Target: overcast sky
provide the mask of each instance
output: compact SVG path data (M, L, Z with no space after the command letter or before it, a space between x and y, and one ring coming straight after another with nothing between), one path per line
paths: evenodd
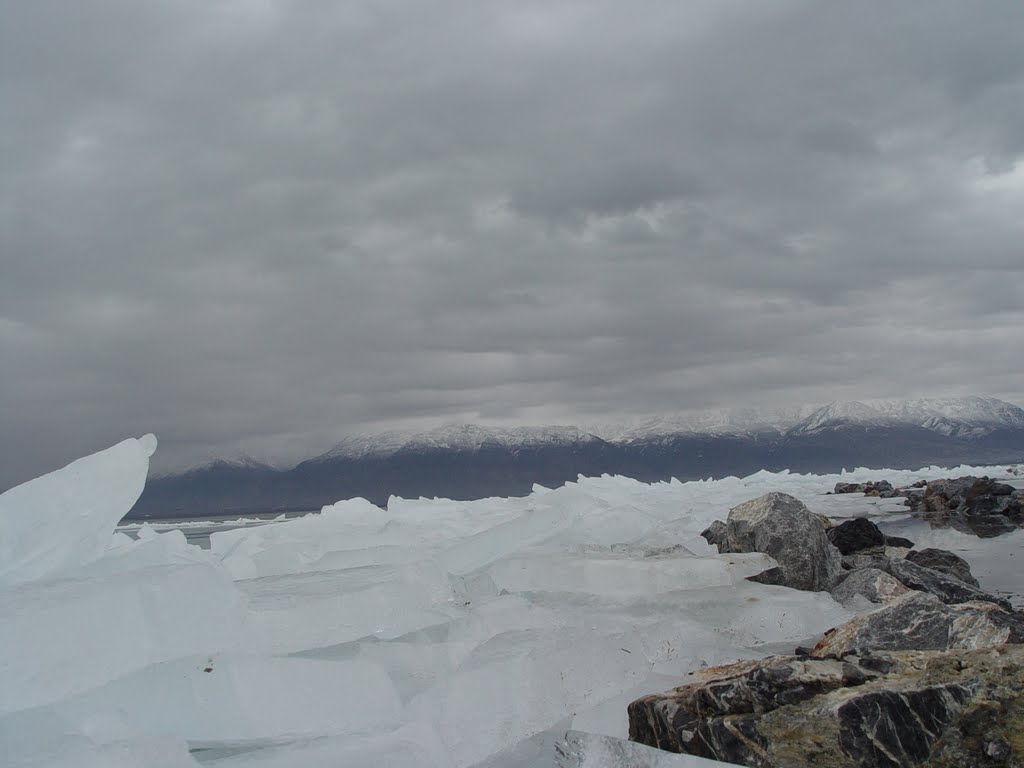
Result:
M345 434L441 423L589 423L621 416L735 405L776 405L858 398L987 393L1024 404L1024 10L1018 0L901 2L494 0L0 0L0 487L20 481L128 436L154 431L161 440L156 467L171 468L242 451L283 462L325 450Z

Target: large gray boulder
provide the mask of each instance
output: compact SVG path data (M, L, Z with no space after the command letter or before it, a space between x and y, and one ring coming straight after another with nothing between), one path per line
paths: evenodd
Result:
M863 654L877 651L966 649L1005 644L1018 644L1024 642L1024 616L1016 612L1005 611L991 602L969 602L949 605L930 593L910 592L874 611L857 617L846 623L828 631L811 651L813 657L842 657L852 654Z
M1001 646L989 648L938 652L905 651L842 659L772 658L705 670L689 685L636 700L628 706L630 739L661 749L762 768L818 766L833 768L862 768L920 766L947 768L994 765L1021 766L1024 758L1024 646Z
M948 575L974 587L980 587L972 572L968 562L951 551L933 548L926 549L910 551L906 553L905 559L919 565Z
M912 591L890 574L877 568L864 568L849 573L831 592L832 598L846 607L855 609L862 606L857 604L863 603L886 604Z
M946 603L953 604L976 601L985 601L994 603L1005 609L1010 610L1012 606L1008 600L994 596L947 574L905 559L890 558L887 567L883 568L909 588L932 593Z
M828 591L842 575L841 557L839 551L829 542L824 522L795 497L779 492L772 492L735 507L729 512L724 540L718 544L721 552L762 552L775 559L778 564L762 581L808 591Z
M960 478L936 480L928 483L920 494L908 495L907 501L913 513L938 525L948 525L984 538L999 536L1024 525L1024 491L986 477L965 476Z

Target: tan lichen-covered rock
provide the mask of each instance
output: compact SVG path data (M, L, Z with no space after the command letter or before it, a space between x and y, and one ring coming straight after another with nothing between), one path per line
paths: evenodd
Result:
M949 605L933 595L914 591L904 595L876 610L855 618L836 628L829 630L812 650L811 655L819 657L842 656L876 651L968 649L999 644L1024 642L1024 617L1015 612L1009 612L990 602L969 602Z
M718 546L721 552L760 552L770 555L779 565L756 580L808 591L828 591L842 574L840 553L829 541L824 523L801 502L793 496L778 492L772 492L735 507L729 512L724 539Z
M776 657L757 662L745 662L705 671L701 680L668 692L640 698L629 706L630 739L663 749L763 768L933 766L940 768L1024 765L1024 646L1007 645L972 650L891 652L836 659Z

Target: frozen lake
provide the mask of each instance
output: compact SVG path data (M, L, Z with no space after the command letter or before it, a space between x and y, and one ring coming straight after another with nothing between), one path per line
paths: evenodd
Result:
M696 668L790 651L854 615L829 596L746 581L774 563L762 554L719 554L698 535L712 520L725 518L732 507L773 490L793 494L816 512L837 518L866 515L922 546L954 549L968 561L983 588L1018 597L1022 586L1016 568L1024 543L1021 530L995 539L977 539L950 529L932 529L909 517L901 500L826 494L836 483L886 479L895 485L972 473L1004 477L1010 468L903 471L865 470L829 476L761 472L745 478L647 484L620 477L589 478L554 489L536 487L529 497L462 501L393 498L385 510L358 499L337 503L316 514L280 519L257 517L116 525L141 491L153 442L131 440L7 497L39 514L9 517L8 562L0 592L0 674L0 737L10 766L42 764L236 768L310 766L411 766L430 768L551 768L553 742L569 729L625 737L629 700L680 684Z

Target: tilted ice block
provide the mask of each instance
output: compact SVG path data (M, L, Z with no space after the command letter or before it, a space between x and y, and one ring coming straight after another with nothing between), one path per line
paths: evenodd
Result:
M559 507L533 509L517 518L488 529L460 541L441 554L438 559L444 569L453 574L463 575L485 566L512 553L546 541L573 522L576 516Z
M698 621L707 627L726 632L735 644L755 646L768 643L786 643L804 641L852 618L854 614L835 602L828 593L817 593L746 582L730 588L725 587L689 592L679 592L664 596L664 610Z
M101 557L108 547L116 524L132 507L142 493L149 467L149 458L156 449L157 441L152 434L138 439L128 439L108 449L77 460L63 468L13 488L0 495L0 588L27 582L81 566Z
M499 634L514 630L537 629L551 629L561 625L565 618L554 611L535 607L521 598L508 595L491 599L482 605L474 604L473 609L452 621L418 630L386 642L367 641L358 644L358 649L340 647L323 653L314 651L303 655L315 658L329 657L336 650L351 657L369 660L387 669L404 699L409 699L450 675L481 646Z
M572 729L624 739L628 738L628 717L622 716L631 702L653 691L668 690L680 685L680 677L663 674L651 674L637 685L587 709L574 713L571 722Z
M385 669L363 660L333 661L231 654L212 654L154 664L54 706L58 713L70 720L87 717L90 712L117 709L127 724L143 732L156 733L171 731L194 746L266 744L304 737L369 733L392 729L402 718L402 705Z
M551 555L539 555L508 558L492 565L487 571L497 588L513 592L579 592L610 596L621 595L647 596L664 592L733 585L749 576L755 575L773 566L775 561L760 553L653 559L640 561L623 558L575 557Z
M387 545L330 551L315 561L309 564L307 572L334 571L370 566L385 565L401 565L411 563L423 558L423 553L412 547L392 545Z
M332 738L301 741L291 744L252 751L206 762L207 768L451 768L451 759L436 733L430 726L422 723L409 723L395 730L368 736L349 738Z
M128 573L73 580L38 582L0 592L0 681L0 713L46 704L84 691L148 665L193 654L216 653L238 643L243 611L242 597L223 571L205 564L146 568Z
M556 747L554 765L558 768L620 768L625 765L634 768L731 768L740 768L736 765L689 755L680 755L622 739L577 731L569 731Z
M255 528L216 532L211 535L211 550L237 580L305 573L366 565L406 562L425 557L434 545L447 544L469 531L475 532L488 525L468 517L464 504L453 508L449 502L419 502L409 509L408 503L392 499L397 511L379 509L361 498L327 507L320 513ZM428 514L431 507L435 507L433 517Z
M422 627L447 621L458 613L454 605L449 579L431 561L398 566L381 566L273 577L237 582L238 587L249 597L250 611L246 620L247 634L255 648L276 653L288 653L340 644L368 636L395 637Z
M109 548L103 557L75 571L76 578L118 574L155 566L200 564L218 567L218 561L210 552L188 542L184 534L178 530L171 530L164 533L157 533L151 529L143 528L137 541L122 534L116 534Z
M409 704L413 717L436 720L440 734L452 756L454 767L473 765L488 756L513 746L529 736L545 730L570 714L630 688L646 676L648 665L644 658L623 651L614 638L596 637L583 630L529 630L503 633L477 649L456 673Z
M494 754L475 764L472 768L553 768L552 758L556 745L563 737L571 722L571 718L565 718L549 729L530 736L511 747Z
M567 527L556 534L545 543L545 549L562 549L570 545L609 545L632 541L642 536L660 523L660 519L644 510L632 505L625 504L614 507L596 509L581 515Z
M90 713L81 719L68 719L47 708L0 717L0 754L4 768L140 768L199 768L199 764L191 756L184 740L170 735L139 732L125 725L115 713Z
M334 504L323 507L321 511L322 517L336 523L347 525L377 527L383 526L389 519L387 512L362 497L357 497L352 499L342 500Z
M314 569L313 564L329 553L379 545L383 543L377 526L352 526L313 513L300 518L253 528L213 532L210 537L211 551L222 563L235 579L251 579L260 577L304 573Z

